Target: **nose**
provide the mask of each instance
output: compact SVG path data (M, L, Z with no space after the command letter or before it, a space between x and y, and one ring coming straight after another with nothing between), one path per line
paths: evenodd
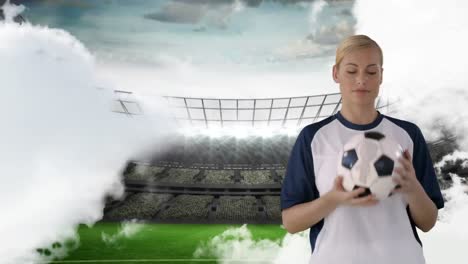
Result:
M368 77L366 75L362 74L358 75L356 79L356 83L359 85L365 85L367 83Z

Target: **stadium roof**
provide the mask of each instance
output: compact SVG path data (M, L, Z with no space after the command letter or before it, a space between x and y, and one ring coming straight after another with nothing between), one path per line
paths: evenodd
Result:
M256 128L283 128L302 127L308 124L319 121L332 115L341 109L341 98L340 93L325 94L297 97L275 98L229 99L202 98L184 97L176 97L166 96L167 105L172 111L174 117L181 126L191 126L205 128L253 127ZM130 115L139 115L144 113L132 92L114 90L116 98L113 111ZM384 113L394 113L393 104L379 97L376 102L377 109Z

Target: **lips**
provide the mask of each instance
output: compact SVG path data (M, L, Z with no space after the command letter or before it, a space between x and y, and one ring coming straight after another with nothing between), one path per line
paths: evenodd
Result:
M367 93L371 91L363 89L362 89L356 89L358 90L353 90L353 92L363 93Z

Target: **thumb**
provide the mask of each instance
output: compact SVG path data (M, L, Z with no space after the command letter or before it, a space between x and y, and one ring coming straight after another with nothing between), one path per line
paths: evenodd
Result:
M334 188L338 190L342 190L343 188L342 184L343 182L343 176L339 175L335 178L334 183Z

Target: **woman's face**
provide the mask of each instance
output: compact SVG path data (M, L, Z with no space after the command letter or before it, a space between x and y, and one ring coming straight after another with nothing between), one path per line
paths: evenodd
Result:
M333 67L333 77L336 83L339 83L343 102L349 105L364 106L374 106L375 100L379 93L379 87L382 82L382 77L383 69L380 64L381 59L378 50L375 48L366 48L350 52L345 55L339 65Z

